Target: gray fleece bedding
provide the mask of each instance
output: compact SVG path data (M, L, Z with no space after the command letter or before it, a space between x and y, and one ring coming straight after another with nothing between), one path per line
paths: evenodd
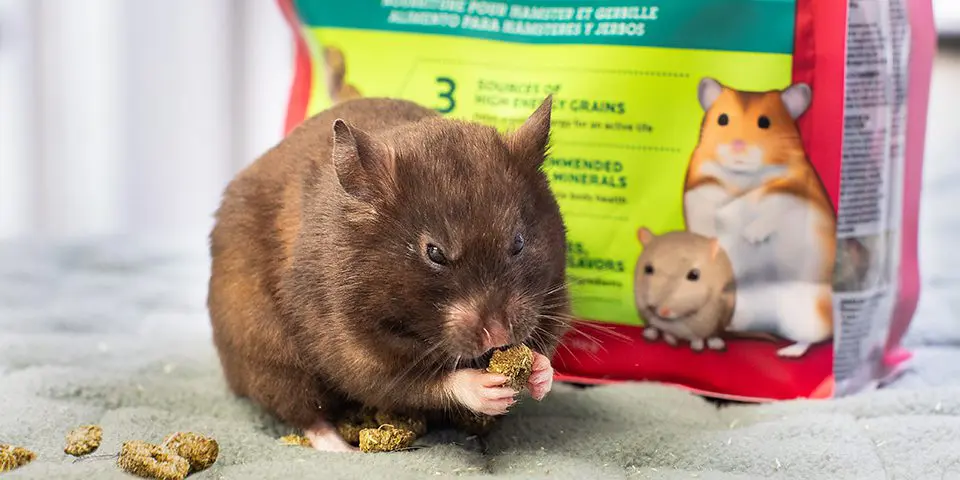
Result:
M908 342L917 355L911 368L881 391L836 401L799 401L757 406L718 406L685 392L656 385L627 385L581 389L561 385L542 403L525 401L484 441L451 432L437 432L417 443L427 447L405 453L374 455L325 454L304 448L277 445L276 438L289 432L247 402L233 398L225 387L211 342L204 302L208 264L202 235L187 243L153 246L141 241L106 240L62 245L9 243L0 248L0 442L26 446L38 453L38 460L3 477L16 478L123 478L110 457L125 439L161 440L168 432L190 430L212 435L223 449L216 465L192 478L359 478L389 474L392 479L457 476L493 476L507 478L831 478L960 478L960 335L960 325L950 306L954 281L931 282ZM104 427L104 443L93 457L78 461L62 453L64 432L81 423L97 423Z

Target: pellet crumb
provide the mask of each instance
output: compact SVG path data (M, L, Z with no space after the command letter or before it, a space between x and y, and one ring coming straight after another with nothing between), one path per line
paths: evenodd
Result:
M126 472L140 477L158 480L182 480L189 474L190 464L188 460L161 446L141 441L129 441L123 443L117 463L120 468Z
M219 452L219 446L217 441L203 435L191 432L175 432L167 437L161 445L185 459L190 463L190 472L198 472L204 470L216 462Z
M36 457L35 453L22 447L17 447L10 445L0 444L0 472L10 471L21 467L33 461Z
M97 450L101 444L103 431L101 427L96 425L82 425L70 431L66 436L66 445L63 451L69 455L78 456L84 456Z
M391 452L401 450L410 447L416 438L414 432L396 427L391 424L382 425L378 428L368 428L360 431L360 439L359 446L361 451L367 453Z
M379 425L375 419L376 413L374 409L366 407L348 412L336 422L336 427L338 431L347 443L355 446L359 444L360 440L360 431L369 428L377 428Z
M290 446L301 446L308 447L312 445L309 439L303 436L295 434L292 434L281 437L278 442L283 445Z
M491 373L497 373L506 376L508 379L504 385L518 391L524 388L532 372L533 362L533 353L531 349L524 344L520 344L504 350L498 350L494 352L487 367L487 371Z

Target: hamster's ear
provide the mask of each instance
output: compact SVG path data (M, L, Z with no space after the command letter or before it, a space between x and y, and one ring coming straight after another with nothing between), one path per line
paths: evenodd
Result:
M638 230L637 235L641 245L646 246L656 237L647 227L642 227Z
M717 257L721 250L721 246L717 238L710 238L710 261L716 261Z
M388 148L360 129L349 125L342 119L337 118L333 125L333 136L332 157L338 179L341 185L347 193L362 200L370 200L380 193L381 195L387 193L386 188L393 183L394 171L394 159Z
M812 90L807 84L799 83L790 86L781 93L781 98L788 112L794 120L800 117L809 107L812 101Z
M548 95L540 105L517 130L509 134L506 139L507 148L515 158L529 163L533 168L538 169L543 163L545 159L549 142L551 125L552 103L552 95Z
M700 80L698 88L698 100L703 110L706 111L713 105L722 92L723 88L721 84L716 80L710 77L706 77Z

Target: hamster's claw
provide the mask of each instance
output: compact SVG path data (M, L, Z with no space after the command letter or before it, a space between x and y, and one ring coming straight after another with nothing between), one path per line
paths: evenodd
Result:
M450 374L445 381L444 387L448 395L469 409L480 414L494 416L506 414L508 409L516 402L515 396L518 392L513 389L501 386L508 380L503 375L487 373L477 369L463 369Z
M334 427L328 422L324 420L319 420L313 427L306 429L304 433L314 449L325 452L359 452L359 449L347 443Z
M531 395L535 400L540 401L549 393L552 387L554 372L549 358L535 351L534 356L532 372L527 383L527 388Z

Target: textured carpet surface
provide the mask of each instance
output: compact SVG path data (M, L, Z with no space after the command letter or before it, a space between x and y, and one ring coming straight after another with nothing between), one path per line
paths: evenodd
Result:
M232 397L225 387L211 342L204 302L208 265L203 242L155 247L141 241L104 241L84 244L54 245L15 243L0 247L0 441L25 446L39 453L36 462L9 474L9 478L123 478L111 457L125 439L159 440L172 431L189 430L211 435L221 443L222 453L214 467L191 478L297 478L315 475L325 478L359 478L387 473L393 478L490 475L520 478L922 478L960 477L960 332L960 323L940 301L945 287L931 286L909 341L917 356L913 366L885 390L831 402L789 402L758 406L717 406L687 393L654 385L629 385L583 389L560 386L542 403L524 401L484 442L451 432L437 432L418 443L430 448L388 455L323 454L310 449L277 445L276 438L288 432L250 404ZM104 443L93 457L77 461L62 453L65 432L82 423L97 423L104 427Z

